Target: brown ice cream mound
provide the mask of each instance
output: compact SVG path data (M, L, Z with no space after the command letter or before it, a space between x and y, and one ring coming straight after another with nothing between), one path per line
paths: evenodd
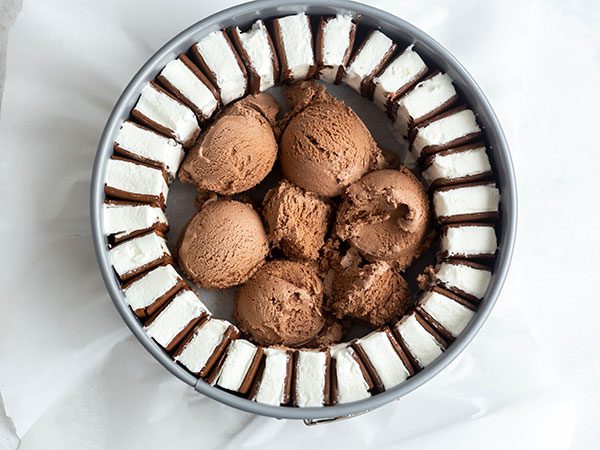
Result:
M428 244L430 216L427 195L422 185L408 169L402 168L398 170L379 170L370 173L346 189L343 202L337 212L335 231L338 237L346 240L364 256L371 261L383 260L395 262L396 267L402 270L410 265L414 259L424 251Z
M269 238L274 247L281 249L287 258L291 259L310 260L316 260L320 249L324 243L324 238L328 228L332 209L330 204L311 192L307 192L289 182L284 180L266 194L263 205L263 216L266 222Z
M178 253L178 261L180 266L190 279L203 288L218 289L234 286L245 282L263 264L269 249L267 236L258 213L248 204L231 200L213 200L204 204L202 208L190 221L181 235Z
M335 238L329 238L321 250L318 264L319 275L323 281L323 288L326 299L330 299L333 292L333 284L337 274L352 266L357 266L362 263L363 259L357 251L346 243Z
M277 144L273 129L278 106L271 95L265 93L247 97L226 108L202 134L199 141L189 152L180 169L180 180L195 185L198 189L213 191L223 195L233 195L247 190L259 184L271 170L277 157Z
M328 94L324 87L313 82L304 82L290 86L286 94L291 111L284 119L284 129L280 140L281 152L281 164L284 176L302 188L320 195L331 197L341 194L346 187L358 180L367 172L378 167L384 159L379 148L365 125L352 109L343 102Z
M323 300L322 284L314 267L303 263L285 260L275 260L267 263L260 269L238 290L235 301L235 319L240 329L259 345L275 345L300 346L314 339L325 325L325 319L322 312Z
M373 327L378 327L401 317L411 307L411 299L407 281L384 260L360 266L351 266L338 273L333 283L333 291L329 308L334 315L339 318L349 317L365 323Z

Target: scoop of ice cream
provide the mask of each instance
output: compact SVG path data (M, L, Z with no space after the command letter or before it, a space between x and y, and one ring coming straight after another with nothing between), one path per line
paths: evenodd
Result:
M285 260L275 260L267 263L252 276L238 291L235 302L235 318L238 326L256 342L261 345L280 344L290 346L299 346L313 339L323 328L325 321L322 311L323 298L322 285L315 268L307 264Z
M338 318L348 317L362 321L373 327L378 327L402 316L411 306L410 292L406 280L384 260L372 263L363 265L353 265L337 273L333 283L333 290L329 307L330 311Z
M362 258L356 249L352 248L348 243L335 238L329 238L321 250L318 262L318 268L319 274L323 282L323 288L326 299L330 299L333 291L333 284L337 274L349 267L362 263Z
M266 222L269 238L274 247L280 248L289 259L298 259L317 260L319 249L323 246L331 215L331 205L313 193L304 190L284 180L266 194L263 205L263 216Z
M205 131L201 136L199 141L189 152L180 169L180 180L193 184L200 189L213 191L223 195L230 195L246 191L261 182L271 170L277 157L277 143L272 127L279 107L270 94L261 93L253 96L248 96L225 109Z
M361 178L364 174L378 166L384 160L380 150L367 128L354 111L343 102L329 95L324 87L313 82L302 82L288 88L287 96L291 111L284 120L284 129L280 140L281 150L281 164L284 176L302 188L320 195L331 197L339 195L348 186Z
M189 278L203 288L216 289L229 287L243 283L263 264L269 249L267 236L259 215L249 204L231 200L213 200L206 203L187 225L180 238L178 257L179 264Z
M428 245L430 215L427 195L422 185L408 169L402 168L398 170L380 170L369 173L346 190L343 201L337 213L335 231L340 238L348 240L350 244L369 260L380 260L395 261L398 268L403 269L409 266L412 262Z

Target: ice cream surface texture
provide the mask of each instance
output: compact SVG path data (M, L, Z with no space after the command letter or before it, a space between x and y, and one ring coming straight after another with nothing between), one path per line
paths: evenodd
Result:
M372 172L346 189L343 201L337 213L335 231L339 238L346 240L365 257L371 261L379 260L394 261L396 266L401 270L409 266L428 244L430 215L427 195L423 186L408 169L402 168L398 170L385 169Z
M251 205L234 200L218 199L206 203L187 225L180 239L178 254L179 264L189 278L203 288L218 289L234 286L245 282L263 264L269 249L267 236L259 215Z
M323 246L329 223L332 210L331 204L313 193L305 191L289 182L284 180L266 194L263 205L263 216L267 226L270 242L276 247L280 248L289 259L317 260L319 249Z
M274 98L269 94L263 93L249 96L227 107L203 133L182 164L179 175L181 180L193 184L201 190L209 190L224 195L236 194L252 188L262 181L271 170L277 157L277 144L272 125L279 108Z
M333 197L341 194L346 187L357 181L365 174L379 165L383 158L380 150L364 123L344 102L331 96L324 87L314 82L305 82L295 84L287 88L286 96L291 110L284 119L283 132L280 142L281 163L284 176L300 187L326 197Z
M322 284L315 267L303 263L285 260L275 260L267 263L252 276L238 291L235 302L235 318L240 329L260 345L274 345L301 346L317 336L326 323L322 310L323 294Z

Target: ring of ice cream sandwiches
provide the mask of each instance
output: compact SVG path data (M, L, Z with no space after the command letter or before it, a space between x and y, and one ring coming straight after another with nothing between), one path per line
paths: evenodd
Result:
M500 197L482 130L473 111L461 99L450 76L429 65L413 46L395 42L379 30L362 29L358 20L348 15L318 17L297 14L210 33L168 64L143 89L130 115L118 132L105 179L104 230L109 242L109 256L127 302L147 333L183 368L217 387L258 402L278 406L315 407L357 401L393 388L433 362L464 331L483 299L491 279ZM313 79L346 85L371 100L390 117L421 169L419 180L406 168L395 169L355 112L316 84L303 82ZM169 225L165 213L169 184L177 177L219 197L206 202L186 227L173 257L164 237ZM215 289L241 285L236 297L236 325L214 317L179 270L200 287ZM438 231L440 248L435 267L428 267L419 278L421 290L414 305L402 272L430 243L432 222ZM227 197L252 189L271 171L278 157L285 179L266 194L260 213L243 199ZM265 91L278 84L289 85L286 95L291 110L277 121L278 105ZM351 319L372 325L373 331L362 338L340 343ZM290 259L267 261L270 248ZM332 199L341 197L336 215Z

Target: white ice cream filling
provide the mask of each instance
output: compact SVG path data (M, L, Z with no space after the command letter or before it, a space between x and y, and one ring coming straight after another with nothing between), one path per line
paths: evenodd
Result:
M218 102L213 93L205 83L193 73L191 69L179 59L175 59L166 65L160 74L200 111L204 117L210 117L218 106Z
M456 94L451 77L446 74L439 73L434 76L417 84L411 91L401 97L397 101L397 109L394 127L401 132L403 136L408 136L410 124L418 121L422 118L431 113L445 103L452 99Z
M170 179L174 179L177 171L185 155L182 145L175 140L161 135L145 128L143 128L129 121L125 121L121 127L115 141L117 145L127 152L153 162L160 164L168 174Z
M325 67L320 70L320 78L328 82L334 82L340 66L344 66L344 57L350 45L350 37L353 26L352 17L347 15L338 15L326 21L321 32L322 34L322 47L321 51L322 57L322 63Z
M359 53L355 55L346 72L346 75L344 79L345 83L351 87L356 91L360 93L361 89L361 84L364 79L370 76L383 59L394 43L391 39L376 29L369 37L367 41Z
M500 200L500 193L495 184L484 184L482 185L475 185L444 190L438 190L434 192L433 198L434 210L437 217L450 217L459 215L483 213L497 212Z
M337 381L337 395L336 402L340 404L361 400L370 396L369 385L365 379L360 366L354 357L354 351L347 343L343 343L336 346L331 349L331 354L335 361L335 374Z
M296 376L295 395L297 407L318 407L323 406L324 402L325 382L326 362L327 354L324 352L310 351L299 351L296 366Z
M423 309L429 315L449 332L452 336L457 337L465 328L473 316L474 312L454 300L434 291L428 291L423 294L418 303Z
M137 231L148 229L157 224L162 224L166 226L168 223L166 216L161 208L146 204L134 205L105 203L103 207L103 227L105 235L113 235L118 239L128 235Z
M148 272L141 278L124 289L124 293L126 301L134 311L140 309L150 306L159 298L165 294L171 289L177 285L181 278L174 268L170 265L160 266Z
M490 226L480 226L462 225L457 227L448 227L441 237L441 247L443 252L447 252L449 256L466 256L464 257L483 255L494 255L497 247L497 241L494 227Z
M124 192L133 194L153 196L158 199L161 195L166 202L168 194L168 185L164 177L161 169L151 167L120 159L109 159L105 183L108 187L120 190Z
M277 19L279 24L281 42L287 65L292 79L299 80L305 79L311 66L314 66L314 55L312 43L312 35L308 18L304 13Z
M443 353L443 349L437 341L418 321L414 313L403 319L396 325L397 329L405 344L408 350L422 368L427 366Z
M260 78L260 91L264 91L275 85L275 77L273 65L273 60L274 56L268 38L268 32L262 20L257 20L248 31L243 32L237 27L237 32L242 46L249 58L248 62L253 68Z
M491 272L488 270L484 270L461 264L454 264L446 262L440 265L436 272L436 278L444 285L449 288L454 288L459 290L478 299L482 299L486 292L491 279Z
M391 388L401 383L407 379L409 375L408 371L399 355L395 351L386 332L376 331L358 340L357 343L362 349L366 355L386 390Z
M223 339L226 332L230 325L230 323L224 320L214 319L207 319L195 332L193 336L180 353L174 358L193 373L199 373L206 365Z
M140 97L134 109L142 114L154 122L172 131L175 137L179 142L184 143L188 142L199 129L197 118L191 109L162 92L154 88L151 84L147 84L143 89Z
M240 68L235 54L229 43L226 39L223 31L216 31L201 39L195 46L197 50L216 79L216 83L219 90L223 104L227 104L243 96L246 92L247 82L243 72Z
M165 239L152 232L121 243L109 250L109 257L114 268L119 276L123 276L132 272L144 266L160 259L166 254L170 254Z
M235 391L239 391L246 376L250 368L257 351L257 347L249 341L242 339L236 339L230 343L225 359L220 369L216 379L215 384L225 389Z
M413 45L410 45L393 61L388 65L382 73L373 80L375 85L374 100L375 104L382 110L386 110L389 97L412 81L420 74L427 70L427 66L421 58L413 49Z
M191 291L186 289L178 293L165 308L149 325L144 328L147 334L165 349L173 340L190 322L198 317L207 310L196 294Z
M412 144L412 150L417 158L421 155L423 148L430 146L443 145L452 141L470 134L482 131L476 121L475 115L472 110L466 109L454 113L448 116L435 121L426 126L418 126L416 136Z
M288 362L289 356L287 352L283 350L274 348L265 348L265 364L261 379L254 400L260 403L278 406L283 403L285 395L285 387L286 383Z
M478 148L461 151L444 155L435 155L430 166L422 172L423 178L430 184L434 181L440 179L454 179L491 172L491 165L484 146Z

